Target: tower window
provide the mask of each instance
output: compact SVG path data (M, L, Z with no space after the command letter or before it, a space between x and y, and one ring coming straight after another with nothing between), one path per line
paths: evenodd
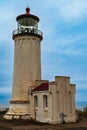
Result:
M43 97L43 107L46 108L48 107L48 98L45 94Z
M36 96L34 96L34 105L36 109L38 106L38 97Z

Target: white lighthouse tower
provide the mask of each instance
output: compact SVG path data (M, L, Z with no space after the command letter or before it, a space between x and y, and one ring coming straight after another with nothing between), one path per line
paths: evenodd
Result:
M17 29L13 31L14 49L14 66L13 81L12 96L10 102L10 107L8 111L5 116L6 119L13 119L22 118L20 117L27 119L25 118L29 118L30 110L30 103L28 95L29 95L30 86L36 85L35 84L35 80L41 80L41 51L40 47L41 41L43 38L42 33L39 29L38 31L38 25L39 19L37 16L33 15L30 12L30 10L27 6L26 11L26 13L21 15L17 16L16 21L17 19Z

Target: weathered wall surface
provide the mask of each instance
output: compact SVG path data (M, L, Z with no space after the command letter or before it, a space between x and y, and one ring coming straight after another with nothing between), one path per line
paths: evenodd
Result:
M50 82L49 85L49 90L45 91L37 91L33 92L32 99L33 107L34 109L32 111L32 118L38 121L43 122L54 123L54 124L58 123L69 122L76 122L76 118L75 103L75 86L74 84L70 84L70 79L69 77L61 76L56 76L55 78L55 82ZM44 95L48 96L47 97L48 103L48 107L44 108L43 102L44 104L43 99ZM34 96L37 96L38 98L38 106L36 109L34 106Z
M66 122L76 122L76 118L75 105L75 86L73 83L71 86L70 82L70 78L69 77L61 76L57 76L55 77L55 81L57 84L57 90L55 94L57 97L57 98L55 97L54 99L56 104L58 104L57 107L57 113L58 117L57 116L56 120L59 119L60 124L63 120Z
M29 87L35 85L35 80L41 80L41 52L40 43L40 39L34 36L19 36L14 39L14 65L13 82L12 95L10 103L11 104L9 110L7 114L18 115L19 113L19 116L27 113L28 114L30 115L31 111L30 110L30 104L29 93L31 88Z
M15 55L14 64L14 69L13 84L12 99L28 99L28 92L29 86L35 85L35 80L40 80L41 78L41 63L40 58L41 54L40 49L40 40L37 38L32 36L28 37L30 36L23 36L25 37L16 38L15 41L15 52L14 57Z

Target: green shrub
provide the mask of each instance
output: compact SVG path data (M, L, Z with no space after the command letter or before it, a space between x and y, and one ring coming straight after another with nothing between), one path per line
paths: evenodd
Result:
M78 117L79 116L87 116L87 107L85 108L82 109L84 110L77 110Z

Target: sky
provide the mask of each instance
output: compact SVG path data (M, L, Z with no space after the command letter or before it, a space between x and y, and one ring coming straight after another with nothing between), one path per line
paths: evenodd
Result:
M0 0L0 104L5 103L9 103L10 97L11 99L11 94L13 78L13 74L14 54L14 42L12 38L12 34L13 30L17 29L17 26L16 17L21 14L25 13L25 9L28 5L29 6L31 10L31 14L34 14L40 18L39 27L39 31L40 29L43 33L43 40L41 43L41 55L42 75L42 79L45 79L50 81L56 79L53 77L58 76L69 76L70 78L71 83L76 84L76 101L87 101L87 0Z

